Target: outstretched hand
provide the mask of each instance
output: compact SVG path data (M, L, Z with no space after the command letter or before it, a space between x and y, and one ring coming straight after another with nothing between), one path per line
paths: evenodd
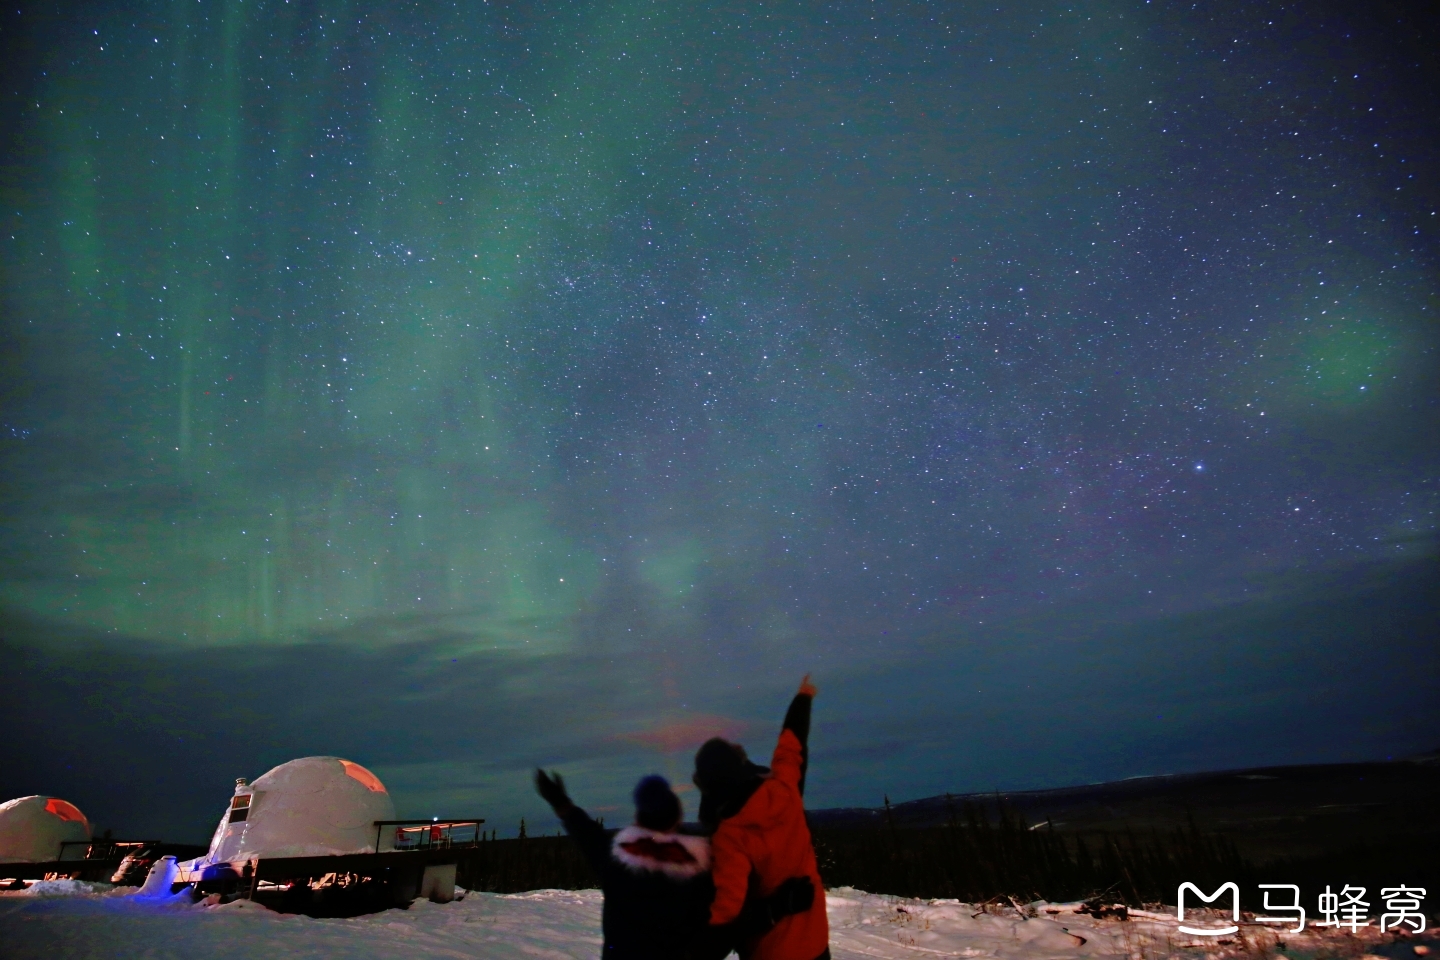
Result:
M553 771L548 775L541 769L537 768L535 772L535 785L537 791L556 813L562 815L573 807L573 803L569 797L562 776L557 772Z
M807 696L813 698L818 692L817 688L810 680L810 675L807 673L802 680L798 690L799 695Z

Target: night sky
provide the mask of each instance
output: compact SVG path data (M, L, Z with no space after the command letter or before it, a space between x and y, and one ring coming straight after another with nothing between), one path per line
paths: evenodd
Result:
M405 815L485 815L500 831L553 822L525 778L537 762L564 770L578 801L624 820L627 786L651 770L687 781L693 747L716 732L767 756L792 686L809 670L818 682L811 807L1259 764L1399 757L1440 746L1440 610L1435 547L1440 491L1440 120L1437 16L1394 4L940 3L175 2L14 4L0 14L0 405L0 797L57 793L121 834L205 837L234 781L301 754L340 754L375 769Z

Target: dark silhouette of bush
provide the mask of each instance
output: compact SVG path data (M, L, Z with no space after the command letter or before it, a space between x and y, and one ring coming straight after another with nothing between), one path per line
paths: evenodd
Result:
M999 801L992 816L973 803L951 808L948 822L939 827L897 828L887 815L883 824L873 827L816 829L815 840L822 878L828 886L850 886L869 891L920 898L955 898L969 903L1009 898L1025 902L1041 899L1057 902L1102 898L1134 905L1171 900L1180 882L1214 885L1231 879L1244 884L1254 872L1228 840L1203 834L1191 824L1168 833L1066 836L1046 824L1033 826Z
M813 833L822 878L827 887L849 886L867 891L920 898L952 898L974 903L998 899L1069 901L1098 898L1135 905L1173 900L1178 884L1188 880L1208 889L1229 879L1251 888L1254 871L1226 839L1203 834L1192 824L1169 833L1067 836L1044 824L1035 827L998 801L991 811L971 803L951 808L948 822L939 827L899 828L888 818L876 827L818 828ZM467 889L507 893L546 888L581 889L595 886L596 879L568 837L550 836L485 841L463 855L457 869L457 881Z

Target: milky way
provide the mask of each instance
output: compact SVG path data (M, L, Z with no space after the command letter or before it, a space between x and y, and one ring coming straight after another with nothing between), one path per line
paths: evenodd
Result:
M793 676L813 668L829 700L834 777L815 776L822 801L874 802L879 792L1052 783L1197 765L1375 755L1428 747L1437 707L1401 698L1359 734L1349 713L1309 717L1307 738L1195 743L1199 732L1264 700L1247 682L1327 690L1356 658L1434 679L1440 664L1408 620L1376 628L1363 597L1428 580L1439 498L1434 15L1293 6L830 4L396 4L237 2L5 10L3 227L4 519L0 596L23 687L110 704L72 721L60 759L13 758L12 791L98 791L90 735L106 724L116 757L252 730L203 753L223 771L342 747L420 796L470 804L469 788L506 792L506 812L523 813L527 763L589 763L609 790L652 761L679 778L695 736L752 730L758 753ZM919 730L1009 727L1042 739L1081 715L1126 746L1040 755L907 753ZM1226 642L1235 656L1199 671L1240 686L1175 693L1189 725L1162 732L1165 704L1108 715L1078 689L1162 690ZM275 690L278 672L332 688L313 702L303 690L237 719L176 721L197 683L212 703ZM1172 665L1145 683L1113 674L1147 656ZM426 747L418 712L452 730ZM1315 603L1353 595L1359 605L1319 617Z

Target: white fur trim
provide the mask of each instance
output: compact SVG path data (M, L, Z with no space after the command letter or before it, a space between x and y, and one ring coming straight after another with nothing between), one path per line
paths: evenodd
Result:
M687 880L710 871L710 842L704 837L676 833L655 831L636 825L630 825L619 831L614 838L611 851L613 857L628 868L637 872L660 872L674 880ZM693 859L691 863L672 863L637 855L624 849L622 845L646 838L652 839L657 843L676 843L684 847Z

